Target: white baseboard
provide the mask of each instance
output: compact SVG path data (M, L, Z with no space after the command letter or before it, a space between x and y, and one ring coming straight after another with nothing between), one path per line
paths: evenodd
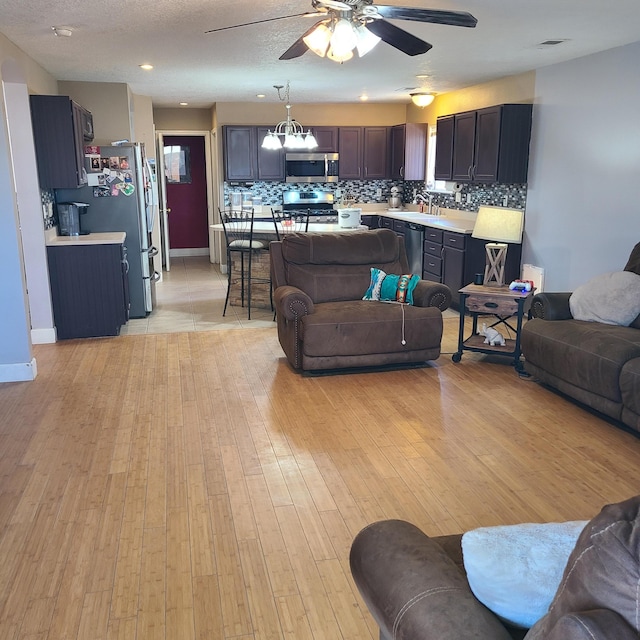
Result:
M32 358L31 362L26 363L6 364L0 364L0 383L5 382L12 382L31 381L35 379L37 374L37 366L35 358Z
M177 257L204 256L209 256L209 250L208 246L203 248L174 249L170 249L169 254L170 258Z
M31 329L31 340L32 344L48 344L55 343L57 339L56 329L55 328L37 329Z

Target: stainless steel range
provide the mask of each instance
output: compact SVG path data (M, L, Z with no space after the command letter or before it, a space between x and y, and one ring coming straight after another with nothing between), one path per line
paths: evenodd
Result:
M288 213L293 216L306 216L308 212L310 222L319 223L338 223L338 212L333 208L334 202L334 194L328 191L320 190L298 191L300 190L291 190L283 192L283 212Z

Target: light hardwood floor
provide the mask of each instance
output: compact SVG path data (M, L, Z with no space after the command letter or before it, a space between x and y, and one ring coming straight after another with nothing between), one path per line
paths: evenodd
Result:
M303 378L288 368L272 326L242 331L225 330L133 335L35 346L39 373L35 382L0 384L0 638L39 640L343 639L374 640L378 633L349 576L348 555L351 539L366 524L382 518L403 518L435 536L493 524L590 518L605 504L634 495L640 486L640 440L532 382L518 377L508 364L467 353L457 365L445 354L429 368L382 373ZM457 320L445 319L444 352L455 348Z

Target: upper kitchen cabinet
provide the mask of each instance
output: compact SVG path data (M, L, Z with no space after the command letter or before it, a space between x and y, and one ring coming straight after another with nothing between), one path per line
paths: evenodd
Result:
M435 169L435 180L451 180L452 176L453 156L454 126L454 115L449 115L437 118L436 148Z
M31 115L40 187L45 189L60 188L77 188L87 184L87 175L84 164L84 143L93 140L93 123L91 113L66 96L44 95L31 95L30 99Z
M223 126L224 147L223 151L225 179L229 181L252 181L257 179L257 131L255 126Z
M353 179L360 180L363 176L362 164L363 144L363 127L340 127L339 132L339 179Z
M262 148L262 142L265 136L269 131L269 127L257 127L257 138L256 142L257 146L257 174L258 180L269 181L285 181L285 153L284 149L272 150Z
M367 180L382 179L388 178L388 127L339 127L339 179Z
M338 135L339 137L339 128L325 126L317 127L313 126L311 130L318 144L317 148L313 149L312 152L327 153L334 153L338 152L339 148Z
M223 127L223 134L224 146L223 151L225 178L228 181L247 181L264 180L283 181L285 173L284 166L284 150L266 150L262 148L262 141L268 130L266 127L230 125Z
M532 113L532 104L506 104L474 111L466 112L438 119L436 150L436 179L470 182L526 183L527 176Z
M390 178L396 180L424 180L426 176L426 151L427 125L419 123L409 123L391 127L391 138L390 142L391 152L391 161Z

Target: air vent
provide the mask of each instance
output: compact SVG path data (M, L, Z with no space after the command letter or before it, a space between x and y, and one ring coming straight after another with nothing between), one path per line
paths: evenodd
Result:
M545 47L549 46L554 46L558 45L567 41L566 39L550 39L542 42L537 46L541 46Z

